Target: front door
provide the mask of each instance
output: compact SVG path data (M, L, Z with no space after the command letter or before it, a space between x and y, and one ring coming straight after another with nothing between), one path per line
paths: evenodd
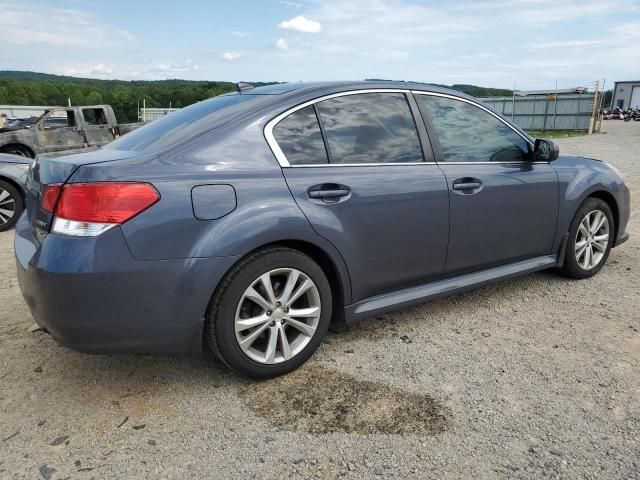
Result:
M438 140L436 148L439 165L445 174L450 192L450 238L446 268L446 275L454 275L544 255L550 255L556 231L558 203L558 180L555 170L547 163L534 161L533 151L528 139L516 131L505 121L482 107L471 102L450 97L418 93L415 97Z
M56 109L46 113L38 122L36 126L36 138L38 146L38 152L43 153L77 149L85 147L85 140L84 135L75 116L75 109Z
M282 120L272 129L286 181L296 201L318 234L326 238L339 250L346 262L351 279L353 302L378 294L426 282L440 277L444 270L449 225L448 214L449 202L446 182L440 169L431 161L426 163L414 120L405 92L377 92L371 93L346 94L299 109Z

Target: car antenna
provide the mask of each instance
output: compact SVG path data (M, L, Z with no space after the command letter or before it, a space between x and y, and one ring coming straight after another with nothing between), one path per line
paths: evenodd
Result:
M246 82L238 82L236 85L236 89L238 93L242 93L243 91L252 89L255 87L251 84Z

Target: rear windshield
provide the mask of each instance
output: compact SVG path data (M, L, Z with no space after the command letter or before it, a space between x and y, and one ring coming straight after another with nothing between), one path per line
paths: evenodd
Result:
M157 152L179 143L205 131L210 128L214 120L233 112L235 106L257 100L256 96L232 95L223 95L191 105L152 122L133 131L108 144L104 148L117 150Z

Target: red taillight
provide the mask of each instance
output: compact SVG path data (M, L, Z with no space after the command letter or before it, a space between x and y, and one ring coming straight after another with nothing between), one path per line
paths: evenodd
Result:
M122 183L110 182L99 182L97 183L86 183L68 184L63 187L55 211L55 216L63 219L81 222L90 222L116 224L123 223L142 212L158 201L160 197L156 189L151 184L127 182Z
M53 213L62 188L62 184L51 184L44 187L42 194L41 203L41 208L47 212Z

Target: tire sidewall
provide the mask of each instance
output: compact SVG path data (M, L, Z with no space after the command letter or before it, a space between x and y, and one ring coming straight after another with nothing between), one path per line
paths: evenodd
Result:
M598 273L606 263L612 247L615 235L615 225L613 215L610 208L607 203L600 199L596 198L588 198L581 206L576 213L570 227L564 269L566 273L575 278L588 278ZM575 256L575 246L577 231L586 214L594 210L600 210L605 214L609 223L609 237L607 247L603 257L597 266L589 270L585 270L579 265Z
M225 362L242 374L255 378L268 378L284 374L297 368L307 360L318 348L329 327L332 311L332 301L331 288L323 271L312 259L303 253L288 249L276 249L263 255L244 265L236 271L231 273L233 276L226 287L220 292L208 314L208 322L214 322L214 339L209 331L208 342L216 341L217 350ZM307 275L315 284L319 291L321 306L321 314L316 332L303 351L288 361L270 365L260 363L251 359L243 352L238 344L235 333L235 316L239 302L246 289L262 274L278 268L295 268Z
M24 209L24 202L22 196L18 190L12 185L4 181L0 180L0 188L8 192L15 202L15 211L14 216L10 219L8 223L0 225L0 232L8 230L12 228L16 224Z

